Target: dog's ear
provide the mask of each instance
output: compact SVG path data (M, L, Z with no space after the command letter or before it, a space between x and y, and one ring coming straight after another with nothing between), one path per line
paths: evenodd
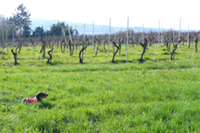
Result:
M39 101L41 101L41 92L38 92L36 95L36 99Z
M43 92L39 92L35 95L37 96L41 94Z
M43 92L38 92L36 96L40 96L41 98L45 98L49 95Z
M38 92L36 96L37 100L40 101L41 101L41 99L45 98L49 95L43 92Z

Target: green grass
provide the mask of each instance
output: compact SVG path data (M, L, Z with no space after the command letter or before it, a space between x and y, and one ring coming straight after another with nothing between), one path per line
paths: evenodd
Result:
M200 52L195 53L194 45L189 49L185 46L181 46L176 52L175 60L171 61L170 56L171 52L167 52L165 46L157 47L156 43L152 48L151 46L144 55L144 63L138 62L142 50L141 46L130 47L129 52L128 63L126 63L126 53L123 45L121 55L117 54L115 58L116 63L111 63L112 57L112 51L109 57L107 52L99 52L97 56L95 56L91 46L86 49L83 64L78 64L78 50L75 51L73 56L69 56L69 52L61 53L59 48L53 51L53 60L52 64L46 64L47 59L43 59L41 54L39 53L40 47L33 48L31 47L23 47L21 52L18 56L20 65L16 66L13 65L13 57L10 51L4 60L0 59L0 82L1 80L0 89L7 92L0 91L0 132L132 132L200 132L200 91L199 87L200 83ZM40 103L34 105L18 104L23 97L16 95L33 96L39 91L47 92L49 96ZM103 46L99 49L103 51Z

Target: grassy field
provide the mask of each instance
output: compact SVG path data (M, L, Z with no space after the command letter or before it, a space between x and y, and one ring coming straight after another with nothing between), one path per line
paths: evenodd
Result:
M170 56L171 52L166 51L165 46L154 44L144 55L144 63L139 62L142 46L129 47L129 52L128 61L126 64L126 55L125 48L123 45L121 55L117 54L115 58L116 63L111 63L112 57L112 51L108 57L108 52L104 52L102 45L96 57L92 49L92 46L88 47L84 53L84 64L79 64L78 54L79 50L75 50L74 55L70 57L68 49L64 54L59 49L54 48L52 64L46 64L47 58L43 59L41 54L39 53L40 47L23 47L21 52L18 56L18 66L14 66L13 56L10 51L4 60L0 59L0 91L0 132L77 132L131 132L150 132L154 133L158 132L200 132L200 91L199 87L200 83L200 52L195 53L194 45L189 49L185 46L181 46L176 52L175 60L170 61ZM39 90L50 94L42 103L38 103L34 105L19 104L23 97L34 96Z

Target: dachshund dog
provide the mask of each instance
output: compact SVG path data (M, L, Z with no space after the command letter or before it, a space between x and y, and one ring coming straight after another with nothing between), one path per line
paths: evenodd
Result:
M34 104L37 102L42 102L42 98L43 100L45 98L49 95L43 92L38 92L35 97L31 97L25 98L21 101L21 103L26 102L27 104L31 104L29 103Z

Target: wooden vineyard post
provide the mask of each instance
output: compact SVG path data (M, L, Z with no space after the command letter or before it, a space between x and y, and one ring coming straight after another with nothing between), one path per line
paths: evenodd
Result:
M3 19L2 32L2 59L4 59L4 21Z
M94 21L93 24L93 35L92 39L93 45L93 53L95 48L94 41Z
M180 17L179 29L179 39L177 40L180 40L181 28L181 19ZM178 50L180 47L180 43L178 43Z
M69 43L70 47L73 45L74 45L71 35L70 29L69 28L67 23L67 27L69 35L70 41L72 43ZM74 48L72 51L70 48L70 55L74 54L73 53Z
M12 31L12 39L13 49L14 47L14 24L13 22Z
M6 39L7 51L7 55L8 53L8 40L7 27L7 22L6 24Z
M128 42L128 36L129 24L129 16L127 19L127 38L126 51L126 62L128 62L128 44L129 40Z
M65 37L65 33L63 27L61 26L64 39L66 45L68 45L67 41Z
M108 46L108 55L109 57L110 44L110 40L111 28L111 20L110 18L109 25L109 33Z

